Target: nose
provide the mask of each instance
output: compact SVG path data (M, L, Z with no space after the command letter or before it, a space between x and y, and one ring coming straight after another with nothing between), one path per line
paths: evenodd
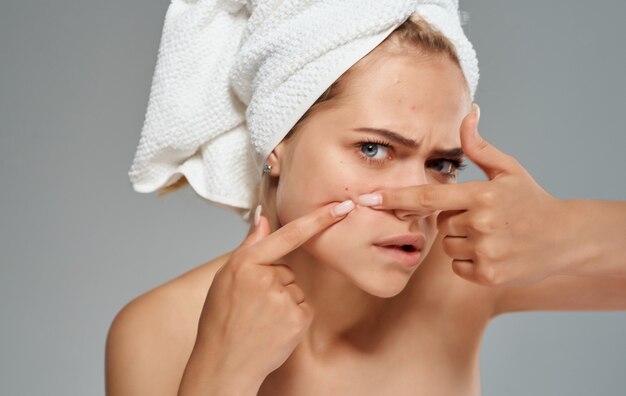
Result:
M426 212L422 211L415 211L403 209L401 210L395 209L393 211L395 216L399 219L405 221L416 221L423 218L427 218L431 216L438 216L439 211Z
M425 166L421 165L418 165L413 167L402 169L404 170L395 175L394 180L389 183L394 188L428 184ZM404 221L417 220L431 216L436 216L439 212L426 212L422 209L420 210L398 209L394 209L393 212L397 218Z

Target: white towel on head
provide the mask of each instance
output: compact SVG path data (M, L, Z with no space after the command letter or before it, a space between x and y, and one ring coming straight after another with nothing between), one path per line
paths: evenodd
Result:
M266 158L312 104L337 78L384 40L395 29L416 12L449 38L455 46L473 100L479 77L476 53L462 30L457 0L172 0L166 14L147 110L136 153L128 175L135 191L147 193L171 184L184 175L197 193L213 203L236 211L247 221L256 198L256 190Z

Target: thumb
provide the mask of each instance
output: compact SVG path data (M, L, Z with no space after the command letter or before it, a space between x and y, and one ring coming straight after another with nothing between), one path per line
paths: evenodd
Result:
M254 215L254 219L258 219L258 223L253 227L251 229L246 237L240 246L240 249L243 249L254 244L265 237L270 234L270 227L267 218L261 215L262 206L258 205L255 211Z
M462 149L464 154L481 168L487 175L490 180L502 173L512 173L516 168L516 162L513 157L499 150L480 136L477 129L480 115L480 109L476 103L472 104L473 109L462 121L460 132Z

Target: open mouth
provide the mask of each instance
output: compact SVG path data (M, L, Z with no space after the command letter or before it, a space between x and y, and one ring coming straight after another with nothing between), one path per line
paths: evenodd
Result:
M406 244L402 244L404 245L393 245L379 246L384 248L400 250L406 252L414 252L418 250L414 245Z
M387 245L385 246L373 245L376 246L395 260L403 264L408 268L412 268L418 265L421 255L421 251L416 248L415 246L407 244L401 245Z
M406 252L415 252L417 249L412 245L408 245L404 244L406 245L396 245L390 246L394 248L400 249Z
M402 263L408 268L413 268L419 264L420 258L422 256L421 252L425 245L425 236L422 234L403 234L391 237L375 242L373 246L376 246L389 257L390 257L395 261Z
M425 238L423 234L403 234L377 241L374 244L378 246L397 249L401 250L405 252L413 252L421 250L425 244Z

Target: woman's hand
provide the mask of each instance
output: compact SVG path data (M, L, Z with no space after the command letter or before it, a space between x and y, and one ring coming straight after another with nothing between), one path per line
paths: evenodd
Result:
M313 308L307 303L303 292L295 282L294 273L288 266L276 262L322 230L343 219L355 205L351 200L337 205L329 204L291 222L270 234L270 225L265 217L254 216L259 220L254 230L231 255L228 260L217 272L210 288L200 317L194 352L213 362L213 364L206 364L203 375L210 384L205 390L219 393L229 387L228 391L256 394L266 376L283 364L303 338L314 316ZM341 211L333 213L331 209L338 207Z
M426 214L439 212L437 219L439 232L443 234L442 247L452 259L452 269L458 275L467 280L486 285L520 285L536 282L552 274L562 271L573 258L570 253L578 235L572 235L573 218L563 202L553 197L540 187L516 159L502 152L480 137L477 130L479 111L477 107L464 118L461 128L461 144L465 155L479 166L486 174L489 180L445 185L419 185L379 191L381 204L367 205L377 209L399 209L416 211ZM373 194L367 194L370 202Z

